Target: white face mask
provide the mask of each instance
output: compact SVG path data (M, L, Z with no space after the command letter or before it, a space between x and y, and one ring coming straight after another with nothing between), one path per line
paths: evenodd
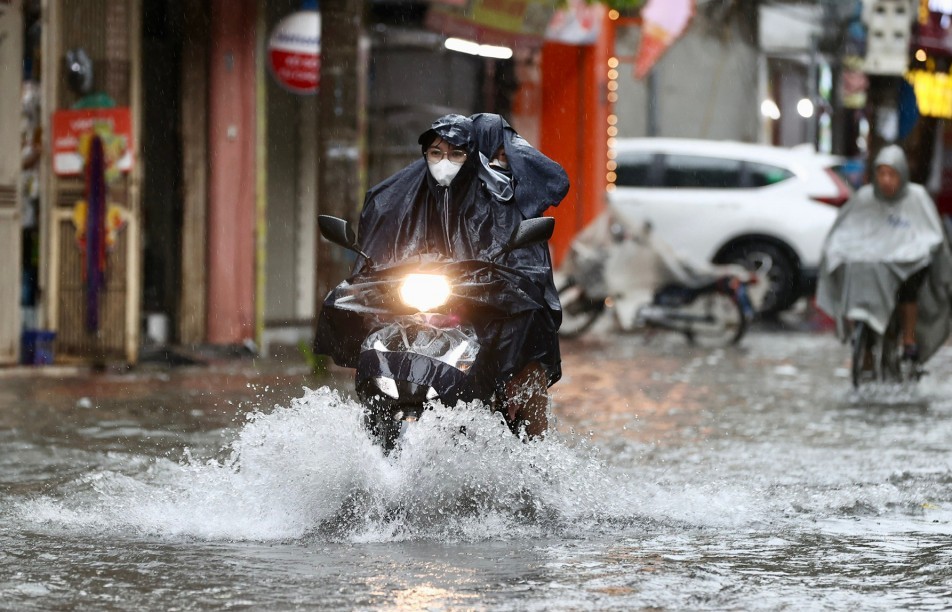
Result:
M436 164L428 162L429 171L439 185L444 186L449 186L452 181L459 171L463 164L454 163L445 158Z
M497 166L503 169L508 169L509 167L508 161L504 161L500 159L493 159L490 165Z

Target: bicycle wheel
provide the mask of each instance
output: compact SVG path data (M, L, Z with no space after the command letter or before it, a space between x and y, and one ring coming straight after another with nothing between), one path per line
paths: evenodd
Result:
M562 322L558 332L560 336L568 338L579 336L590 328L604 310L604 302L600 300L594 300L589 298L582 287L572 279L568 279L564 285L558 289L558 293L562 310Z
M683 309L686 316L690 317L689 322L682 330L690 343L713 348L738 344L747 331L747 319L744 314L742 306L735 296L719 291L712 291L700 295Z

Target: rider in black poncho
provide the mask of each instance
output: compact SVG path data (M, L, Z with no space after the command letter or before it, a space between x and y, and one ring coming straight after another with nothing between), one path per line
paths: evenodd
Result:
M479 114L471 118L451 114L438 119L418 138L424 156L368 191L358 225L358 242L377 268L414 261L486 259L504 246L523 219L539 216L549 206L558 204L568 190L568 179L560 166L529 145L498 115ZM523 419L530 436L545 433L546 388L561 377L557 332L562 317L552 278L550 257L545 244L508 253L497 261L528 276L529 282L521 281L485 300L506 306L507 317L477 322L478 335L492 351L481 367L493 370L497 388L508 400L507 410L510 423ZM338 364L353 367L364 330L346 328L325 305L319 320L315 351L331 355ZM368 271L368 261L358 256L353 274ZM439 162L427 161L427 152L436 148L444 153ZM439 150L430 159L440 158ZM500 167L508 161L509 169Z

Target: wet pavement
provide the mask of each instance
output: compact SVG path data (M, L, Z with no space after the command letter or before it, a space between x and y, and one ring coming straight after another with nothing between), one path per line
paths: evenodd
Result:
M945 347L929 365L931 373L917 389L850 393L845 348L827 333L760 329L735 349L695 350L678 337L599 334L563 344L565 378L552 390L557 432L544 441L522 444L481 409L432 411L413 428L401 453L385 459L361 432L358 406L316 380L298 360L223 359L206 366L143 367L126 374L57 369L0 371L0 609L298 609L437 610L716 609L945 609L952 600L952 394L952 347ZM347 372L335 370L330 386L347 391Z

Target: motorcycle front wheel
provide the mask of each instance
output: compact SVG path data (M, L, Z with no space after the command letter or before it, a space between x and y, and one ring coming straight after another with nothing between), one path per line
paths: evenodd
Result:
M880 336L865 321L854 321L851 339L851 379L854 389L858 389L864 382L874 382L903 384L918 381L923 372L916 364L902 360L902 345L899 321L895 313L884 335Z
M872 361L869 357L870 343L870 336L871 332L868 328L865 322L859 321L854 323L851 339L851 381L854 389L858 389L864 378L863 373L869 371L873 371L873 366ZM874 373L871 378L876 378Z
M387 409L372 405L372 406L365 408L364 420L364 424L376 444L383 448L384 454L388 454L395 448L397 440L401 432L401 424L400 420L395 418L391 411Z
M568 338L576 337L586 332L595 322L604 310L605 305L603 300L594 300L588 297L582 287L572 279L567 279L558 289L562 312L562 322L558 332L560 336Z

